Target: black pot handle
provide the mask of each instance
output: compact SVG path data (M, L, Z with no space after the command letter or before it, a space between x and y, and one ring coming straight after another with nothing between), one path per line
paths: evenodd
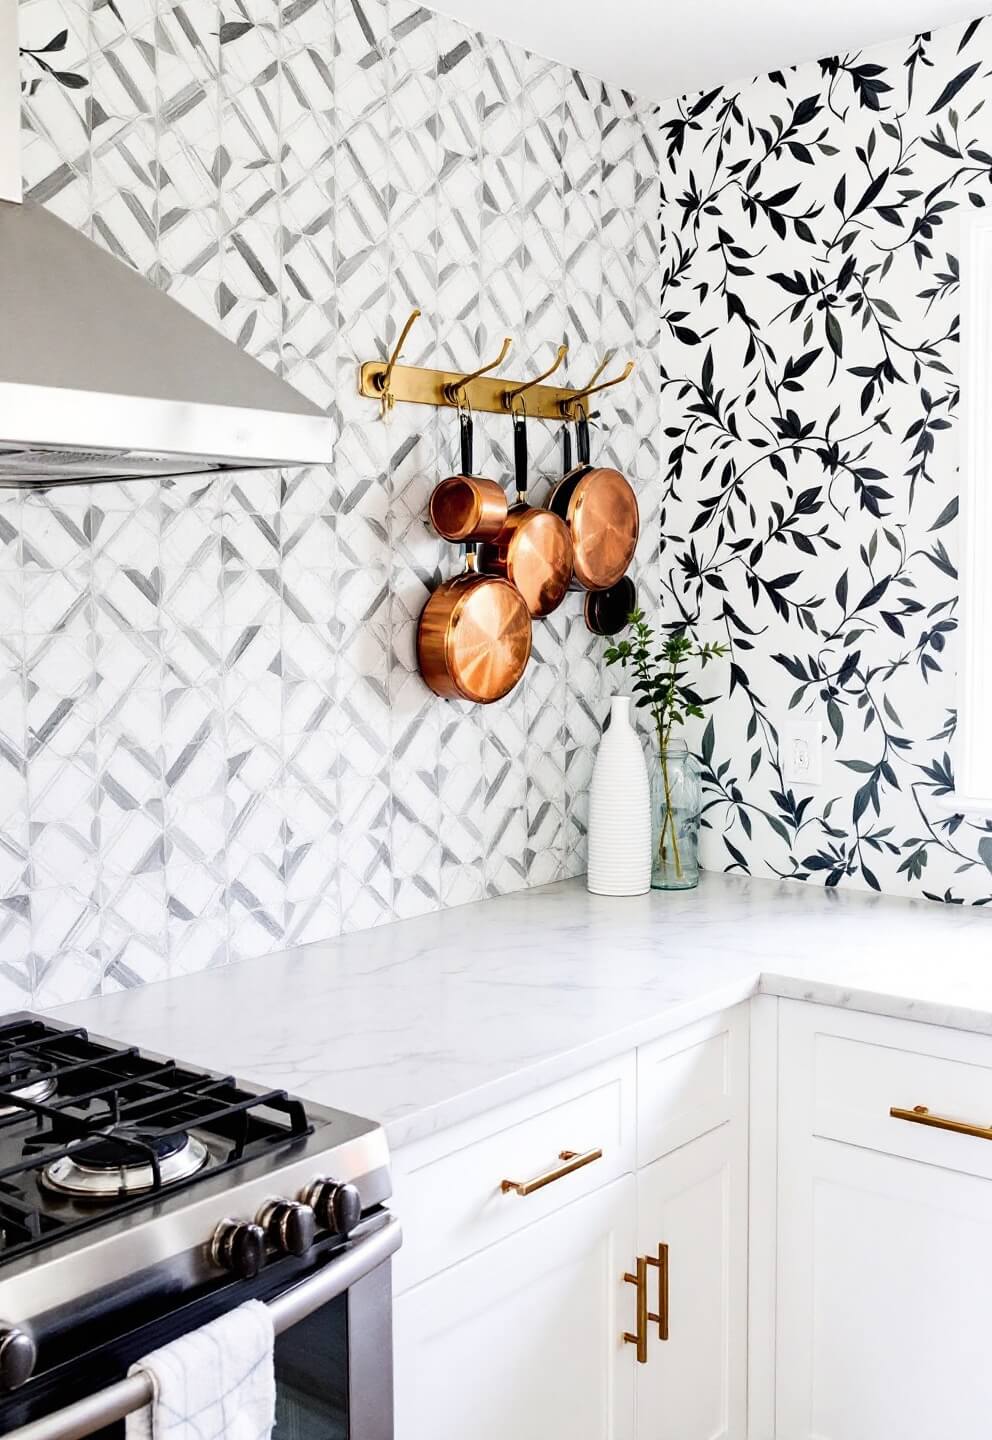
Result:
M460 453L461 473L465 476L472 476L474 459L473 454L474 435L472 415L468 409L459 409Z
M458 412L459 424L460 458L461 474L467 477L472 475L474 460L474 428L471 410L460 406ZM476 557L478 546L477 541L469 541L463 546L467 564L474 566L475 560L468 557Z
M591 462L591 454L589 424L587 416L583 409L576 420L576 434L578 458L581 465L588 466Z
M527 499L528 487L528 457L525 416L521 411L513 414L514 448L514 460L515 482L518 502L525 503Z
M567 475L573 467L572 460L572 449L571 434L567 422L562 428L562 471L563 475Z

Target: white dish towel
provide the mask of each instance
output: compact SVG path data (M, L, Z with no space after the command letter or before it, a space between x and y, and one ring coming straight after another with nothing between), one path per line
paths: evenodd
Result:
M267 1306L259 1301L249 1301L197 1330L184 1335L135 1363L130 1372L143 1371L152 1376L155 1394L152 1404L126 1418L126 1440L269 1440L275 1421L274 1331Z

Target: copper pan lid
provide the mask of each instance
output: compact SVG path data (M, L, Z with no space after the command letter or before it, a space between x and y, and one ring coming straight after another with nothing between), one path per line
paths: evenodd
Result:
M479 554L480 570L508 579L523 596L532 617L539 618L549 615L560 605L568 590L572 575L572 543L568 528L563 519L549 511L528 504L528 468L525 415L522 409L513 415L514 455L517 502L510 507L503 530L492 543L481 546Z
M430 597L419 621L417 643L420 668L426 682L438 695L486 704L502 698L515 686L523 674L531 653L531 620L524 599L507 580L478 575L470 571L441 586Z
M588 590L603 590L615 585L625 573L635 553L639 532L639 513L636 496L624 476L613 468L592 468L576 482L568 502L567 519L572 541L575 578Z

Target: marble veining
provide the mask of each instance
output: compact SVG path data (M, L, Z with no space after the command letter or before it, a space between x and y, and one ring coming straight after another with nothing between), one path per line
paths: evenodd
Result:
M992 1033L992 915L977 910L707 873L697 891L618 900L588 895L581 880L571 880L60 1008L51 1013L101 1033L375 1117L384 1123L393 1147L414 1141L761 992Z

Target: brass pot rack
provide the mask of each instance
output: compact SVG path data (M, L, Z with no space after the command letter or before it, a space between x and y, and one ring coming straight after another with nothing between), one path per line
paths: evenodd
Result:
M530 417L562 421L578 418L580 404L590 396L625 382L633 371L635 362L630 360L619 375L601 382L600 378L612 358L612 351L605 357L587 385L580 389L543 384L561 367L568 353L567 345L560 345L553 363L542 374L523 382L490 375L503 364L513 341L507 336L496 359L466 374L399 364L403 347L421 311L415 308L405 323L388 361L367 361L360 366L360 393L379 402L385 417L399 402L454 408L464 404L475 411L509 414L518 402Z

